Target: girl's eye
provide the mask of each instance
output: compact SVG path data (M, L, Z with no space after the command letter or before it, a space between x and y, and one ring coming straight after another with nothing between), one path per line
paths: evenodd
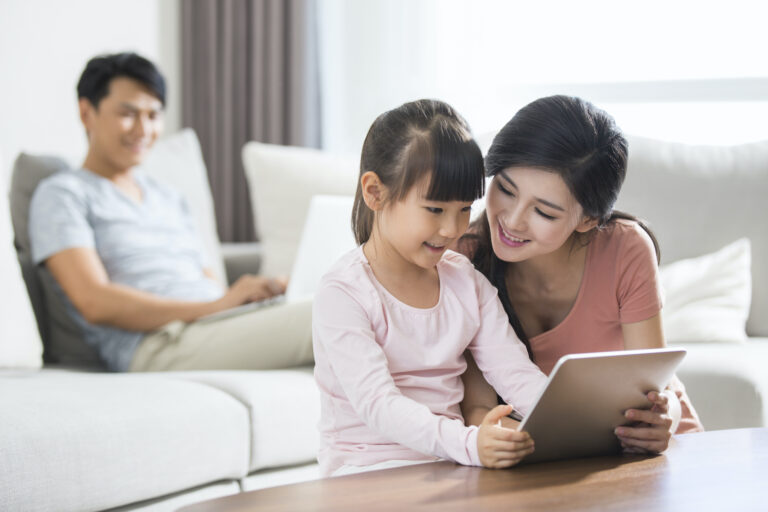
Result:
M499 182L497 182L497 186L500 191L506 195L514 197L514 194L509 190L502 186L503 185Z
M428 212L436 214L442 213L443 209L442 208L434 207L425 207Z
M467 212L471 211L471 206L467 206L463 208L462 207L462 212Z
M556 217L546 214L537 208L536 207L536 212L541 216L548 220L552 220L556 219Z

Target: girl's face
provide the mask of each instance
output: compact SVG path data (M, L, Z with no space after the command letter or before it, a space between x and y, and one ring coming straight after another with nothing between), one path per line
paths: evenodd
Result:
M433 268L438 263L446 249L465 233L469 223L471 202L451 201L435 201L426 199L425 195L429 187L429 176L411 188L405 198L400 201L393 201L385 206L378 212L377 223L374 227L377 237L402 260L425 269Z
M499 259L509 262L519 262L554 252L561 248L575 231L586 232L595 225L594 220L585 217L582 208L573 196L564 181L557 173L536 168L512 167L499 172L493 179L487 195L486 207L493 249Z

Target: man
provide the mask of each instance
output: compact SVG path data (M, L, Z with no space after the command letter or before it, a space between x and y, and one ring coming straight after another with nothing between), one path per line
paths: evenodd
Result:
M217 283L206 261L185 202L180 195L137 170L162 130L165 99L165 81L153 63L133 53L99 56L89 61L77 85L80 115L88 140L88 151L81 169L51 175L37 187L30 206L30 233L33 261L46 267L61 289L61 294L75 323L82 327L85 342L96 349L110 371L142 371L208 369L258 369L292 366L311 362L311 304L307 302L272 306L219 320L195 320L252 301L268 298L284 291L284 283L257 276L245 275L227 290Z

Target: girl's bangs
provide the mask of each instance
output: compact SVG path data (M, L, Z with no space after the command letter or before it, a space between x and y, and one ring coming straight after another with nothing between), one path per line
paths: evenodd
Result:
M426 196L427 200L440 201L451 201L472 202L484 195L485 184L484 175L484 164L482 154L475 140L471 138L456 140L455 133L451 133L452 137L444 135L441 130L435 141L433 169L429 189Z

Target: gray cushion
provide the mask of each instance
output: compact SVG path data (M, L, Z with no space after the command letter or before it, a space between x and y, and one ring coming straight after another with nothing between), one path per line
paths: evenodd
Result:
M57 157L38 156L21 153L14 164L11 184L10 199L11 213L15 236L15 242L23 274L36 316L44 347L44 360L48 363L53 362L76 366L99 367L104 366L96 351L84 342L82 332L67 313L66 306L60 299L56 291L58 285L44 266L36 267L32 264L28 226L29 206L31 198L39 182L56 172L70 168L65 161Z
M217 481L243 478L249 472L249 421L247 409L233 397L208 385L155 375L113 374L44 370L37 372L0 373L0 409L4 417L0 424L0 505L3 510L101 510L161 496Z
M628 174L616 208L648 220L660 243L663 263L713 252L741 237L749 237L752 245L752 305L746 332L752 336L768 336L768 232L764 223L768 214L768 141L726 147L706 146L693 146L634 137L630 138Z

